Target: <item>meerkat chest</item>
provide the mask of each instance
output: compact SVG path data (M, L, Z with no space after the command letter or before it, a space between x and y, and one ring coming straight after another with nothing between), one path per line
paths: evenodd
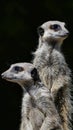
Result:
M57 78L61 73L61 75L66 74L66 73L68 70L68 68L64 58L62 54L59 52L55 50L54 51L53 50L51 54L46 54L44 59L40 60L41 63L39 64L41 65L39 70L37 66L37 68L40 75L41 78L42 76L45 77L48 75L48 78L53 78L51 79Z
M24 120L24 123L26 119L29 119L34 129L36 130L37 129L35 128L39 128L37 130L40 130L39 129L41 126L43 122L45 117L44 116L44 115L38 108L35 101L34 100L27 92L25 95L24 93L22 104L22 120Z
M54 77L56 76L56 77L60 75L58 74L66 74L68 68L64 57L62 54L63 53L58 52L60 51L53 50L51 54L48 55L48 53L46 57L47 57L46 60L47 58L46 63L46 64L42 69L43 71L43 69L47 70L49 72L45 72L50 74L48 75ZM45 69L45 68L46 68L47 69Z
M38 49L35 53L35 57L33 63L36 67L40 75L42 75L44 71L44 74L46 69L47 71L46 75L48 72L50 77L50 75L54 76L52 75L59 75L57 74L61 72L59 71L64 72L66 71L66 67L67 65L65 61L64 57L61 52L56 50L56 49L51 50L50 48L48 49L47 47L45 50L45 46L43 47Z
M29 113L29 118L32 124L32 125L34 129L36 125L39 129L41 127L45 117L44 118L44 114L36 107L34 108L33 106Z
M64 75L69 75L70 71L64 57L62 54L62 53L59 52L54 50L51 55L49 59L48 64L49 68L48 66L50 75L53 79L60 77L58 76L64 76L62 75L66 76Z

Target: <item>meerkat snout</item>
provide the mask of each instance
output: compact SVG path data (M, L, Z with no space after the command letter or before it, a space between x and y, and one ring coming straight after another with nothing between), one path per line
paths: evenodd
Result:
M50 40L54 39L55 40L62 40L62 41L67 38L68 34L69 36L69 31L66 29L65 24L64 22L56 21L51 21L47 22L43 24L39 27L38 28L38 32L37 30L39 37L41 37L43 42L44 41L45 41L49 39Z

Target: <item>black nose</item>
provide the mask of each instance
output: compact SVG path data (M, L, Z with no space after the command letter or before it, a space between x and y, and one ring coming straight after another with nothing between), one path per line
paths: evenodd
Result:
M2 73L1 75L2 79L4 75Z
M2 72L1 77L4 78L5 78L5 76Z
M64 36L69 36L70 33L68 32L70 31L66 32L65 31Z
M70 34L69 31L65 34L68 35Z

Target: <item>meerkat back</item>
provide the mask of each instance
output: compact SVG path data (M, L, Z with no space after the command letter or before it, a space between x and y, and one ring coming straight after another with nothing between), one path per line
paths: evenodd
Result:
M71 87L71 73L70 69L69 69L64 57L61 51L61 46L64 40L65 39L66 39L69 33L67 29L65 28L65 24L64 22L54 21L50 21L45 23L38 28L39 40L39 44L37 49L34 54L34 58L33 63L34 65L37 69L41 80L50 91L52 94L53 95L55 104L59 114L62 121L62 123L64 130L71 130L71 126L70 128L71 123L70 123L69 119L71 119L71 114L73 109L72 108L71 101L70 97L71 97L70 91Z

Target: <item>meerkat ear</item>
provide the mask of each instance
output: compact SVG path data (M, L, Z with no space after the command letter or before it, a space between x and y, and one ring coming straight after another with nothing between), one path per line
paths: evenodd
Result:
M32 77L34 81L38 81L39 80L39 76L36 68L34 68L31 72L31 77Z
M37 30L37 32L39 36L43 36L44 32L44 29L42 27L38 27Z

